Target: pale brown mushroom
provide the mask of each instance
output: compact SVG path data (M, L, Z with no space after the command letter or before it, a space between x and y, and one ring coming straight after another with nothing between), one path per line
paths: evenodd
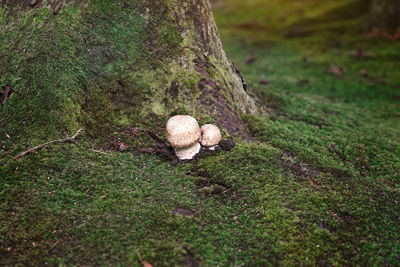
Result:
M167 140L174 148L176 154L178 158L182 160L187 159L191 159L199 152L201 147L198 141L201 136L201 131L196 119L190 116L186 115L177 115L170 118L167 123L166 128L166 136Z
M222 136L220 131L218 127L212 124L206 124L201 127L201 145L202 145L209 148L210 150L214 150L216 146L221 140Z

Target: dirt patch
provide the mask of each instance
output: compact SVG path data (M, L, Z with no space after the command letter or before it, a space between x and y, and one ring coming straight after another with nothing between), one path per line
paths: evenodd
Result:
M351 174L341 170L333 168L322 168L320 167L316 169L311 167L310 163L298 162L295 155L295 154L289 151L284 151L281 157L285 167L287 167L295 176L301 177L308 178L312 184L318 184L317 178L319 178L321 173L327 173L337 179L342 180L346 180L350 178Z
M351 176L352 175L344 171L337 169L331 168L329 169L321 169L322 172L325 172L330 174L334 177L341 180L346 180L350 178Z
M6 101L9 98L13 91L12 92L12 87L7 85L2 88L1 87L0 94L0 104L3 104L5 100Z
M199 265L195 259L193 253L191 253L188 249L184 248L186 252L185 259L186 263L188 267L198 267Z
M329 144L328 150L331 152L333 152L337 154L340 159L344 162L345 161L347 157L346 156L342 151L340 148L336 148L335 145L336 144L331 144L330 146Z
M173 97L175 98L178 97L179 93L179 85L178 81L173 81L171 84L170 88L169 89L169 94Z
M361 69L359 72L360 77L364 79L365 81L373 83L382 85L387 86L389 85L389 83L381 78L382 77L377 77L376 75L372 75L368 73L366 69Z
M336 213L330 210L326 210L325 212L332 217L337 220L342 222L350 224L354 224L356 220L349 214L345 212L340 212Z
M325 127L330 125L324 121L318 122L312 121L309 119L304 118L300 116L297 116L293 118L293 120L298 121L304 122L311 125L318 127L319 129L323 129L321 128Z
M289 29L287 33L285 34L285 38L301 38L306 37L312 34L313 32L310 28L304 27L294 27L290 29Z
M197 178L196 182L195 182L199 193L206 194L206 195L219 194L224 194L230 190L231 189L227 185L222 182L213 180L210 174L204 171L199 171L194 168L186 175L190 175Z
M114 138L110 140L109 141L109 142L111 146L111 150L122 152L124 152L128 150L129 148L129 146L123 141L119 138Z
M320 177L321 172L311 167L309 164L301 162L297 162L294 154L288 151L284 151L281 157L283 161L285 167L287 167L294 175L298 177L302 177L308 179L314 185L318 184L317 183L316 178Z
M194 216L194 211L182 208L175 208L177 209L173 210L172 214L175 215L179 215L177 214L184 216Z

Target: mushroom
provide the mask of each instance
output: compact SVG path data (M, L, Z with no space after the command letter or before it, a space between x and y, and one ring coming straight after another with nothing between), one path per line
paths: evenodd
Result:
M210 150L214 150L216 146L221 140L221 133L218 127L212 124L206 124L201 127L201 135L202 133L201 141L201 145L202 145L209 148Z
M166 138L169 143L174 147L175 153L180 160L191 159L199 152L201 147L198 141L201 136L201 131L196 119L190 116L186 115L177 115L170 118L167 123L166 128Z

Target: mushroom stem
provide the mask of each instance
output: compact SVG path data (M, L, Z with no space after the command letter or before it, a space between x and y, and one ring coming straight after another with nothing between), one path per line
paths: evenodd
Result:
M180 160L193 159L194 156L199 152L201 147L199 143L197 142L194 143L194 144L184 147L174 147L175 153Z
M216 149L217 145L213 145L215 146L208 147L208 149L213 151L214 150Z

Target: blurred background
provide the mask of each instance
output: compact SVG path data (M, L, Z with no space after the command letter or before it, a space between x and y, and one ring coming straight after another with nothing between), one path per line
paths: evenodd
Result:
M374 111L387 118L395 118L392 123L399 127L398 121L400 92L400 3L396 0L225 0L212 0L211 4L225 50L241 72L249 86L250 93L257 94L268 110L276 106L271 113L288 105L282 105L288 93L299 93L298 97L309 97L328 100L343 104L351 103ZM282 104L274 103L274 99Z
M327 0L323 1L313 0L211 0L212 5L217 22L224 37L233 36L240 36L251 41L277 41L283 38L302 38L307 37L316 41L321 40L334 42L337 38L344 39L351 39L363 33L373 37L381 37L392 40L400 39L400 2L396 0Z

